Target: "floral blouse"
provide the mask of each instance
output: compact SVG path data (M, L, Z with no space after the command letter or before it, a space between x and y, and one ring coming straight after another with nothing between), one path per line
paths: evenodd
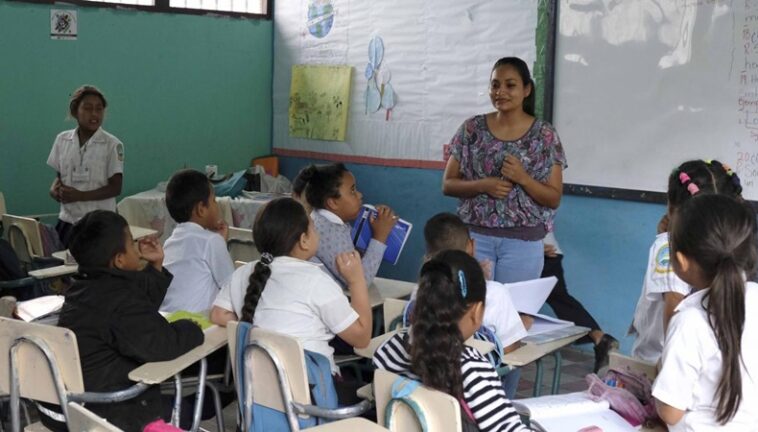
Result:
M525 135L515 141L501 141L490 132L486 122L486 115L477 115L465 121L451 140L451 155L460 163L460 172L464 180L476 180L491 176L500 177L500 170L507 153L516 156L522 163L527 173L537 181L544 182L548 179L553 165L560 165L564 170L567 166L566 158L559 138L554 128L547 122L537 118ZM544 227L546 232L552 231L552 222L555 211L534 201L519 184L503 199L496 199L484 193L470 198L462 198L458 206L458 214L465 223L472 226L492 229L536 227Z

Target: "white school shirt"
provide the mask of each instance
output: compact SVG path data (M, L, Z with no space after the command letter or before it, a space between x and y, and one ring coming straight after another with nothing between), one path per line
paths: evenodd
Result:
M84 145L80 147L77 129L65 131L57 135L46 163L59 173L62 183L82 191L89 191L98 189L107 185L110 177L123 172L124 147L121 141L101 128L100 127ZM67 203L61 203L58 219L72 224L76 222L89 212L97 209L116 211L116 198L112 197L104 200Z
M509 290L501 283L494 281L487 281L486 287L485 310L483 318L482 325L491 329L497 336L504 348L518 341L527 336L527 332L513 303ZM411 295L411 300L415 301L417 295L418 287L416 287Z
M722 374L722 356L715 335L708 322L707 314L701 303L708 289L693 292L677 306L676 313L670 322L662 358L662 367L653 386L653 397L675 408L686 411L684 416L675 426L669 426L670 432L725 430L732 432L758 431L758 284L747 281L745 299L745 321L741 342L742 358L740 372L742 380L742 400L736 415L726 426L720 426L716 421L715 415L716 403L716 390Z
M632 356L653 363L657 362L662 353L665 333L663 325L664 303L663 294L667 292L675 292L686 296L691 291L691 287L677 276L674 272L670 262L670 251L668 237L668 233L657 234L655 241L650 249L647 268L641 294L635 310L632 333L637 334L632 350Z
M208 312L222 286L228 281L234 271L234 266L223 237L219 234L208 230L193 222L179 223L164 244L164 266L174 275L160 309L161 311L170 312L181 310L196 312Z
M322 354L329 359L333 373L339 373L333 358L333 349L328 343L338 334L345 330L359 318L358 314L350 305L340 286L323 270L321 265L287 256L275 257L271 265L271 274L263 290L253 316L254 326L296 337L302 344L304 349ZM257 262L247 264L237 269L218 295L213 305L235 313L240 319L249 283L249 278Z

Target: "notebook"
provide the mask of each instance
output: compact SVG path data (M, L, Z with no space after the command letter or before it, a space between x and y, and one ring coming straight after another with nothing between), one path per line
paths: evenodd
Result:
M544 396L513 401L513 405L520 414L529 416L533 426L540 426L545 432L575 432L590 426L597 426L604 432L616 432L637 431L641 428L632 426L618 414L611 410L607 401L594 401L590 399L586 392L577 392L568 394Z
M64 303L64 297L59 295L50 295L36 298L31 300L20 302L17 304L16 315L24 321L29 322L48 316L56 312L60 311Z
M412 224L399 218L387 239L383 260L393 264L397 264L400 255L409 237L412 228ZM370 217L377 215L377 210L372 205L363 205L358 217L354 222L351 232L351 236L356 249L363 253L367 248L372 238L372 231L370 221Z
M165 315L167 321L174 322L183 319L187 319L192 321L196 323L204 331L213 326L213 325L205 314L189 312L190 311L178 311Z

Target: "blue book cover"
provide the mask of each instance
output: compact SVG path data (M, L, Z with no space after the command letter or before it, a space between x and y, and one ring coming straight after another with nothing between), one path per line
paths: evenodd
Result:
M412 228L412 224L399 218L387 239L386 245L387 247L383 256L383 260L393 264L397 264L400 255L410 234ZM356 249L363 253L367 248L372 238L372 231L370 222L370 218L378 214L375 208L369 205L364 205L361 210L358 217L354 222L351 232L351 236Z

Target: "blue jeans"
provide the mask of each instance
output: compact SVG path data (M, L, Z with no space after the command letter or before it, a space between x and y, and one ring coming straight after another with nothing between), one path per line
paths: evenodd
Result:
M509 283L518 282L540 278L544 263L544 250L542 240L530 241L483 235L471 231L471 236L475 243L475 255L478 260L489 260L492 265L492 279L501 283Z

